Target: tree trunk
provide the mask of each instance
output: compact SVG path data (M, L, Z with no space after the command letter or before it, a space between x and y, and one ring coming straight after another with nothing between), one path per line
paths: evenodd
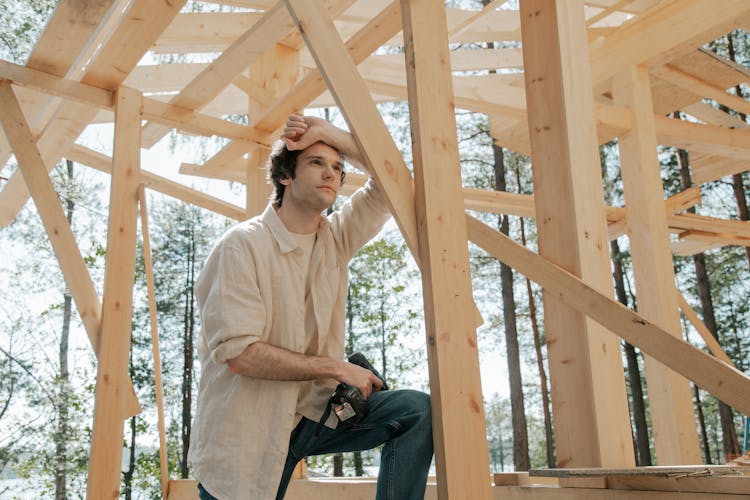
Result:
M634 439L638 466L652 466L652 459L650 449L642 382L637 353L634 346L629 343L625 342L624 348L626 356L628 380L631 391L631 411L634 423L635 431ZM628 299L625 287L625 281L620 249L617 240L610 241L611 257L613 264L613 273L616 295L618 299L623 305L628 306Z
M541 336L537 318L537 310L530 280L525 278L528 301L529 313L533 336L537 367L539 373L545 432L546 457L547 465L550 469L556 467L553 429L550 398L547 379L542 350ZM520 229L522 246L526 246L525 224L523 218L520 218ZM516 176L518 193L522 193L522 188L520 178L520 171L517 165L515 170Z
M700 298L703 321L708 329L718 342L718 326L715 319L710 287L706 265L705 255L701 253L693 255L693 259L696 275L698 292ZM719 408L722 437L723 450L725 457L739 454L739 445L733 418L732 408L719 400ZM683 190L692 187L689 166L689 159L687 151L679 149L677 157L680 170ZM695 213L695 209L690 207L689 212Z
M711 456L706 427L705 417L701 400L699 389L695 384L692 384L694 400L698 417L698 419L701 437L701 443L703 448L704 460L705 464L712 464L712 460Z
M748 206L743 179L744 173L734 174L732 178L733 189L735 196L738 209L738 219L744 221L750 220L750 214L748 210ZM733 38L731 34L727 38L727 43L730 61L736 62ZM737 96L745 98L741 85L737 85L735 88ZM750 265L750 246L745 246L745 252L749 267ZM747 117L745 113L738 113L743 122L747 122Z
M64 500L68 499L67 487L68 448L67 444L69 437L69 371L68 360L70 328L72 309L72 298L67 287L64 293L63 320L58 354L59 360L59 371L58 388L59 394L57 412L57 426L55 440L55 459L54 463L55 489L55 500ZM75 202L69 195L66 199L66 216L68 223L72 225ZM74 166L72 161L66 159L67 174L69 181L74 177Z
M344 458L343 453L337 453L333 455L333 477L344 477L343 468Z
M194 230L192 226L188 234L187 271L185 293L184 324L183 363L182 396L182 423L181 427L182 449L182 454L180 466L181 478L185 479L189 477L189 468L187 459L191 434L192 410L192 387L195 316L193 291L195 279L195 260L196 244Z
M512 269L501 261L501 281L507 360L510 388L513 435L513 449L515 470L520 471L529 470L530 466L528 447L527 425L525 413L516 319ZM506 191L504 156L502 148L493 144L495 180L495 189L499 191ZM507 216L499 216L499 229L504 235L509 235L509 220Z
M132 500L133 486L133 479L135 467L136 455L136 435L137 431L136 426L136 416L129 418L130 436L129 457L127 470L122 473L123 477L123 493L125 500Z

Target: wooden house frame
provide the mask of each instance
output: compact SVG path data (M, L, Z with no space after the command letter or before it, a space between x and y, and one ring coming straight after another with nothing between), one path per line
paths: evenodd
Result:
M742 114L750 112L750 103L726 90L750 79L749 71L701 47L735 29L750 27L750 1L674 0L520 0L520 10L503 9L501 0L473 12L448 7L435 0L210 0L214 3L250 9L233 13L180 13L187 0L61 0L25 67L0 60L0 164L15 154L19 167L0 190L0 224L9 224L30 196L34 201L99 361L88 489L88 499L116 498L119 493L123 420L140 410L127 373L138 211L145 187L240 220L260 212L270 193L261 168L270 145L289 113L311 107L338 105L377 180L385 187L392 213L422 271L438 484L430 492L440 498L635 498L659 490L688 492L686 499L750 494L748 476L694 478L675 486L675 480L623 481L613 471L635 467L618 339L625 339L647 354L646 370L659 465L701 464L688 379L746 415L750 413L750 378L733 367L716 342L706 339L713 356L681 340L680 307L701 330L701 323L675 288L671 252L688 254L723 245L750 245L750 224L684 213L701 199L698 187L664 200L656 151L659 143L690 151L693 181L699 184L749 169L750 132L740 120L701 101L706 97ZM491 485L480 380L467 240L543 286L558 464L567 469L589 468L602 473L559 479L555 487L532 488L533 479L516 476L514 485ZM63 157L112 174L103 298L99 298L47 173ZM456 131L455 107L488 114L496 144L532 157L534 194L529 196L462 188ZM152 147L171 130L227 138L229 144L202 165L183 165L182 172L247 184L247 206L236 206L141 169L139 149ZM613 300L607 241L623 233L629 236L641 309L636 313ZM536 217L540 252L534 253L471 216L467 209ZM413 173L409 171L374 104L386 100L408 100L413 138ZM618 137L626 207L604 207L598 145ZM114 121L114 151L111 158L75 142L88 124ZM208 64L138 65L146 52L218 52L218 57ZM521 41L522 48L470 48L460 44ZM355 499L354 491L317 485L316 489ZM222 119L237 112L249 115L247 127ZM687 122L669 117L679 109L696 119ZM383 46L403 47L403 54L375 52ZM195 498L195 493L165 492L171 498Z

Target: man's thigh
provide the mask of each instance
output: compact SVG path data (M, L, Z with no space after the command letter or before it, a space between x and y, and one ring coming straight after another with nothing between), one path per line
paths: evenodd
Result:
M316 437L317 423L303 419L293 433L290 442L290 451L300 459L306 456L343 452L361 451L375 448L396 436L405 428L418 421L429 409L429 396L421 392L409 390L397 390L395 391L381 391L371 394L367 401L368 416L355 426L340 426L335 429L324 427Z

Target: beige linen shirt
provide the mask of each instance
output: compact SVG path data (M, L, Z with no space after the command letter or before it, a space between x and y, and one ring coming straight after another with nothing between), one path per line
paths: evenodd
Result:
M195 290L201 316L201 329L198 349L201 371L196 414L192 430L189 458L195 478L213 495L221 500L274 498L288 450L290 434L299 417L295 418L299 391L304 382L266 380L231 374L225 362L239 355L253 342L262 341L297 352L303 352L305 341L305 299L304 252L287 230L273 208L269 205L262 215L236 225L223 236L211 252L196 283ZM384 194L375 182L371 180L345 203L341 210L320 219L309 265L311 289L321 353L336 359L344 358L345 306L348 282L348 262L357 250L379 232L389 215ZM329 380L314 387L322 393L321 409L338 382Z

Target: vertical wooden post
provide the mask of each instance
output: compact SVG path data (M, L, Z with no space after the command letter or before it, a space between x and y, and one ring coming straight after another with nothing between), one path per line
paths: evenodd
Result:
M136 232L138 208L138 185L140 174L140 147L142 94L134 89L119 87L115 99L115 129L103 301L103 305L94 417L87 495L88 500L114 499L119 497L122 463L124 406L131 335L133 281L135 270Z
M287 93L296 83L298 68L298 50L278 44L264 53L258 61L251 66L250 78L273 97L278 98ZM268 199L272 188L266 180L265 164L270 150L259 147L251 155L248 161L246 184L246 214L248 218L260 214L268 203ZM249 105L250 122L267 111L270 103L260 102L251 98Z
M433 0L402 0L402 10L414 164L416 213L424 298L438 487L438 498L490 499L489 463L476 338L476 319L472 291L458 149L445 9L443 3Z
M520 8L528 115L539 248L541 255L579 277L597 290L611 297L612 290L602 186L596 132L588 46L582 0L521 0ZM548 345L557 459L559 467L634 466L634 456L619 343L614 335L586 316L574 310L550 292L543 294Z
M630 107L633 112L633 125L630 131L619 137L621 169L627 211L626 216L637 296L639 314L680 339L681 333L677 294L675 290L672 254L670 248L655 130L652 100L648 69L638 66L629 66L613 79L613 93L615 104ZM644 356L657 459L660 464L697 464L702 462L690 387L687 380L650 356Z

